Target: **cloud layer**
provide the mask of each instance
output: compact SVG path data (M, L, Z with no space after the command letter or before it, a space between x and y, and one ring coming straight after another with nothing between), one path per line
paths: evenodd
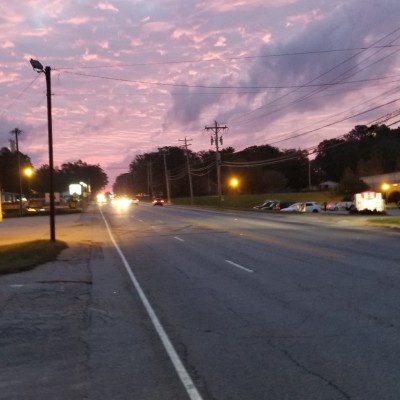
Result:
M365 112L396 99L398 88L400 39L400 5L397 0L378 2L359 0L346 1L296 0L199 1L181 0L161 1L121 0L97 2L28 0L0 6L0 91L2 95L0 147L7 146L11 129L17 127L25 131L21 136L21 151L31 156L36 167L47 162L47 119L44 75L33 72L28 62L31 57L52 68L53 119L55 164L81 159L89 163L100 164L110 176L111 184L117 174L125 172L133 155L165 146L176 146L183 135L192 138L193 151L206 150L211 146L203 128L215 120L230 127L223 143L238 150L256 144L273 144L280 148L309 147L324 139L344 134L355 125L369 122L400 107L394 102L370 112Z

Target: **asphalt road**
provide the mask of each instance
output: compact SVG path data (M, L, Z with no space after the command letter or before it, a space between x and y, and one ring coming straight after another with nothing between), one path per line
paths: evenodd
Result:
M350 399L369 400L398 399L400 394L399 370L400 262L398 250L399 232L360 227L358 217L313 215L262 215L210 212L170 207L139 207L127 211L104 209L104 215L117 242L203 399L288 399L293 400Z
M41 267L34 272L0 278L0 346L3 363L0 367L0 399L65 399L261 400L398 400L400 392L399 290L400 283L398 243L400 231L365 227L363 217L340 215L291 215L206 211L180 207L140 205L125 210L105 205L100 212L84 214L68 228L74 229L75 242L58 263ZM62 227L57 231L61 237L72 238Z

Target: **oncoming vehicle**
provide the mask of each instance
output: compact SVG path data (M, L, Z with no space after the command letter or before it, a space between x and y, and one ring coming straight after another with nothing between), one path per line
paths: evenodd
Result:
M164 200L161 198L157 198L155 199L154 199L152 203L154 207L155 206L163 206L164 204Z
M137 205L139 205L139 199L135 197L131 199L131 203Z

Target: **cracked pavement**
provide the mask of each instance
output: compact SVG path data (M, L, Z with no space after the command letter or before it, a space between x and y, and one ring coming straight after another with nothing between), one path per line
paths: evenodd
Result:
M56 238L67 242L70 247L61 253L57 261L41 265L30 271L0 277L0 400L18 400L125 399L129 398L148 399L181 399L186 398L166 355L154 333L135 294L126 283L126 276L115 253L109 244L99 214L94 212L56 217ZM0 227L0 238L8 238L1 243L48 238L47 230L48 218L44 217L4 220Z

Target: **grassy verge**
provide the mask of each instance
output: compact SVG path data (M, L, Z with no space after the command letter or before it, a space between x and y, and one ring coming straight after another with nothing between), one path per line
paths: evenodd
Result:
M384 225L400 227L400 217L378 217L380 218L369 219L368 222L374 224Z
M52 242L48 240L36 240L36 241L0 246L0 275L15 273L32 269L37 266L47 262L54 261L62 250L68 247L65 242L61 241Z
M297 202L302 201L314 201L322 203L325 201L330 202L337 201L341 201L341 198L336 197L329 192L305 192L303 193L276 193L247 195L224 195L223 197L224 201L221 203L221 207L229 209L232 208L251 209L255 206L263 203L266 199ZM218 207L218 200L217 196L203 196L194 198L194 206L214 207ZM172 204L181 205L190 205L190 198L172 198Z

